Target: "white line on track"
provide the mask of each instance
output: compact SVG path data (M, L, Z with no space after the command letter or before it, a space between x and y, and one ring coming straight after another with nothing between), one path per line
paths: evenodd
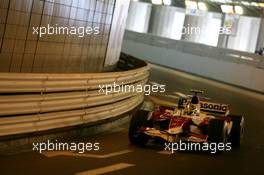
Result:
M163 150L163 151L156 152L159 154L167 155L171 155L174 154L170 151Z
M172 93L180 97L187 97L187 95L180 92L174 92Z
M179 97L174 95L165 95L165 97L167 97L175 99L179 99Z
M150 84L157 85L162 85L158 83L153 81L149 81L148 83Z
M162 97L166 97L174 99L179 99L179 96L175 95L165 94L160 94L156 93L158 94L153 94L153 96Z
M127 168L134 166L135 166L134 164L122 163L118 163L116 164L115 164L99 168L90 170L77 173L74 175L98 175L107 173L111 172L116 171Z
M177 104L175 102L171 102L164 100L163 100L159 98L154 96L150 96L149 99L155 103L161 105L169 106L173 106L177 107Z
M76 153L68 151L48 151L41 153L45 156L49 158L51 157L62 156L68 156L81 157L92 158L96 158L103 159L117 156L125 154L132 152L132 150L131 150L125 149L127 150L123 150L115 152L102 155L92 154L86 154Z

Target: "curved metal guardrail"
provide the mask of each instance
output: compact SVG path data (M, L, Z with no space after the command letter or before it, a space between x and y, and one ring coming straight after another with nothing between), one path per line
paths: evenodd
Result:
M144 93L128 92L110 93L106 95L100 91L100 85L109 85L115 83L119 84L140 85L146 84L149 74L149 66L142 61L140 66L134 65L134 69L125 71L104 73L64 74L15 73L0 73L0 136L4 136L42 131L84 124L102 120L120 115L130 111L140 104L144 98Z

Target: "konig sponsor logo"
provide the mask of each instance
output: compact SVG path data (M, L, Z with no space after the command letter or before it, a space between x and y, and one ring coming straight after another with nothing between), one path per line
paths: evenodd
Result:
M205 110L218 111L222 112L226 112L228 109L228 105L224 104L209 103L205 102L201 102L200 105L201 103L201 108Z

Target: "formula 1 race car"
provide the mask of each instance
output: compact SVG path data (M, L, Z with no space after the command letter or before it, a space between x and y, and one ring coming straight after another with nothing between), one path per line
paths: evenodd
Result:
M205 101L200 100L199 94L204 92L197 90L192 90L190 91L195 94L179 98L178 105L177 107L163 106L156 105L153 109L144 109L144 107L137 111L135 115L132 116L129 129L129 139L132 144L144 146L150 139L160 138L158 139L171 143L177 141L206 143L231 143L232 148L239 147L242 140L244 128L244 120L243 116L229 114L229 108L227 104L212 103L207 100Z

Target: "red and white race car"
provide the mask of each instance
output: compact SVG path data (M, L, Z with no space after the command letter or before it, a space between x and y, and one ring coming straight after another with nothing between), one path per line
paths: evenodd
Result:
M195 94L193 95L180 98L177 107L160 106L158 105L153 108L155 109L144 109L144 106L134 114L130 122L129 133L129 139L132 144L141 145L145 145L149 139L156 138L160 138L167 142L187 141L191 142L224 143L230 142L233 148L235 147L239 147L242 140L244 128L244 118L240 115L231 115L229 109L228 105L206 101L202 101L198 95L203 92L198 90L190 90Z

